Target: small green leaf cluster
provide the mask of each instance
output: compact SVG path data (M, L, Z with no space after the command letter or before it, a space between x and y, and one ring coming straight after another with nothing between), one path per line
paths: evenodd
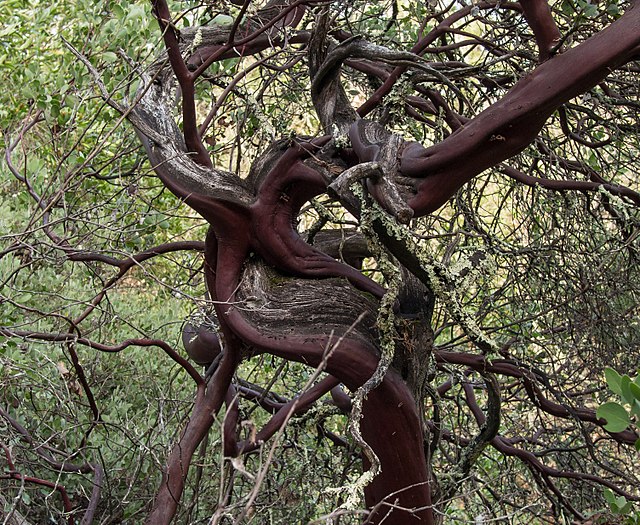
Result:
M605 371L606 382L610 390L619 396L621 402L615 402L613 401L605 403L597 409L597 416L608 421L604 428L611 432L619 432L623 431L631 424L634 418L637 424L640 415L640 372L633 380L627 375L621 375L612 368L607 368ZM640 439L635 442L636 450L640 451Z
M598 3L593 3L589 0L579 0L575 1L569 0L565 0L562 4L561 8L563 13L569 15L576 16L576 21L583 17L585 18L592 19L596 18L605 12L609 15L615 18L619 17L621 13L620 7L617 1L618 0L608 1L603 5Z
M616 496L611 489L604 489L604 495L605 499L609 505L610 511L614 514L621 515L625 515L629 513L632 509L632 502L628 501L624 495ZM628 523L638 523L637 518L633 521L629 521Z

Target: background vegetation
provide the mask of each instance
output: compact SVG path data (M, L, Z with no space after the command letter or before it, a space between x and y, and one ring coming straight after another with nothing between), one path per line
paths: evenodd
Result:
M0 512L6 523L86 523L89 507L94 523L140 523L150 510L169 453L193 408L194 382L172 352L186 357L181 341L183 323L208 315L202 256L207 223L171 194L155 175L133 129L106 103L80 54L91 64L115 101L134 98L142 71L165 54L161 33L147 2L84 1L34 2L6 0L0 4L0 122L6 159L0 166L0 447ZM522 153L476 177L435 213L412 221L410 234L426 263L445 269L453 286L437 295L432 320L434 346L441 355L479 351L460 319L460 308L496 347L493 357L518 364L525 376L500 376L502 446L487 447L442 510L445 523L640 522L638 453L633 445L640 409L639 363L640 319L638 153L638 61L630 61L602 83L561 107ZM434 144L452 133L449 111L471 118L502 97L539 59L534 37L520 12L461 2L357 2L335 3L335 27L392 49L406 49L450 14L468 9L458 24L429 47L427 82L404 76L374 115L390 129L423 144ZM225 460L222 448L222 411L192 466L175 523L306 523L331 514L330 522L362 523L365 504L354 484L363 470L359 450L347 429L349 416L327 397L292 420L280 435L255 454ZM259 54L217 61L197 88L199 113L211 120L204 140L215 167L245 174L269 142L285 137L323 134L309 95L310 83L305 45L292 43L268 48ZM487 387L479 371L444 360L431 362L425 418L439 429L432 469L444 487L448 472L479 427L477 407L487 405ZM240 400L240 435L249 437L267 422L275 408L299 394L314 370L263 353L241 364L234 381L251 394ZM622 15L626 4L564 1L551 4L565 47L574 47ZM231 3L172 2L173 23L187 34L191 26L230 26L241 8ZM307 204L299 218L299 230L353 228L360 223L336 201L323 195ZM343 69L344 86L355 107L369 98L382 81L356 67ZM605 431L620 409L609 403L593 421L578 416L609 402L619 402L628 416L614 432L626 432L623 446ZM545 181L591 182L575 191L549 189ZM435 104L435 115L406 105L417 94ZM369 257L364 272L384 284L379 258ZM533 388L558 408L555 415L531 400ZM298 29L311 30L315 14L309 10ZM626 374L636 380L623 391L620 378ZM535 178L519 180L509 169ZM439 108L432 87L444 99Z

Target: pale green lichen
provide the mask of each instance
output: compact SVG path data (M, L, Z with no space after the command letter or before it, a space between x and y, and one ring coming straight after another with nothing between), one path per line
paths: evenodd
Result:
M614 207L617 212L621 215L624 220L629 220L631 216L630 211L631 209L635 209L634 205L626 201L618 195L615 194L608 190L603 184L598 187L598 192L604 196L609 200L610 205Z
M194 36L193 43L193 49L197 49L202 43L203 41L203 37L202 28L198 28Z
M351 147L351 142L349 137L347 133L342 133L336 124L334 122L332 129L332 133L334 141L336 148L341 149L347 148Z
M482 270L481 265L474 265L472 261L460 262L455 274L449 268L438 261L424 250L417 247L408 229L396 221L383 210L376 202L363 204L363 217L366 209L367 220L373 223L374 219L383 225L388 235L403 243L420 262L428 277L428 285L434 293L443 303L449 312L465 333L467 337L485 352L496 351L500 348L498 343L486 334L475 321L473 312L466 310L463 306L459 291L460 287L464 286L464 281ZM356 187L353 193L363 199L362 188ZM470 267L473 271L467 271L463 279L459 277L465 267ZM487 253L484 259L489 259L488 264L492 264L493 260Z
M247 98L248 105L251 109L253 115L258 121L263 130L270 136L273 141L276 137L281 134L274 127L271 120L264 112L261 105L258 102L254 96L248 95Z
M466 279L474 278L484 269L494 263L488 253L475 265L471 259L462 258L450 269L422 250L418 249L408 230L389 215L376 203L366 200L362 188L358 185L354 185L352 191L361 201L361 228L366 237L379 269L387 281L387 290L380 303L377 319L381 355L376 370L369 380L356 391L349 423L349 429L356 442L363 450L372 467L346 486L331 490L347 493L346 499L341 507L350 510L357 508L365 488L380 472L380 462L372 449L364 440L360 432L360 421L362 417L362 404L367 395L381 383L394 357L396 333L396 319L393 307L398 297L401 284L401 277L398 264L379 240L373 226L376 222L383 225L388 235L403 243L420 262L428 277L428 285L471 340L485 351L495 350L499 348L498 344L483 331L475 321L473 313L464 309L458 289Z
M362 497L363 490L381 471L380 461L373 450L362 436L360 431L363 403L369 393L382 382L394 358L396 332L394 306L399 294L401 283L401 278L397 263L380 242L373 229L373 220L376 212L375 207L365 205L362 191L358 186L354 193L361 199L362 205L361 227L363 232L368 239L370 248L377 262L378 268L386 279L388 287L380 302L377 318L377 325L381 355L376 369L372 375L355 393L348 428L355 441L362 449L372 467L344 488L348 495L342 507L348 510L356 509Z

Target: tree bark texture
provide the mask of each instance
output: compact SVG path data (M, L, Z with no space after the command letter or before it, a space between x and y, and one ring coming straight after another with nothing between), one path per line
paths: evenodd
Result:
M185 141L165 101L172 85L161 76L143 86L140 101L127 115L140 136L155 171L165 185L211 224L205 252L208 286L225 340L225 356L213 379L198 394L193 415L171 457L149 523L169 523L179 501L193 451L209 429L224 400L234 368L242 357L264 352L314 367L320 367L354 392L375 373L381 352L376 317L385 289L358 270L362 257L343 254L319 235L316 246L307 243L293 226L301 208L308 200L323 193L350 169L362 168L365 189L396 221L404 223L440 208L461 186L483 171L515 155L531 144L550 115L562 104L597 84L612 70L634 57L640 43L640 8L634 7L609 27L565 53L552 54L558 35L545 3L526 0L522 10L537 34L541 64L525 76L500 100L465 123L441 142L427 147L386 131L380 123L357 118L338 79L341 65L351 56L392 61L399 57L373 46L360 45L354 40L341 47L328 45L326 16L320 20L310 46L313 99L326 134L332 133L332 126L349 133L351 148L337 148L330 135L311 140L284 140L271 145L255 162L247 179L211 167L200 159L202 151ZM363 407L362 434L380 460L381 472L365 490L366 504L374 510L368 522L401 525L414 522L433 523L431 476L424 452L424 432L421 421L425 377L401 368L421 366L399 342L401 357L384 377L380 385L368 394ZM379 226L381 241L403 264L406 280L422 291L397 303L396 312L408 311L426 327L411 333L421 359L429 359L431 351L428 327L430 316L429 275L403 243ZM231 52L215 31L192 52L184 68L174 49L170 57L175 74L187 77L180 85L189 88L189 72ZM347 184L336 196L357 216L360 204L354 201ZM264 47L266 34L252 41L254 52ZM178 45L169 39L168 47Z

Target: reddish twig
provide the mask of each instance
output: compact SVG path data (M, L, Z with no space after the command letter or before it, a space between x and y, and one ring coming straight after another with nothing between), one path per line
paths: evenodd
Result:
M180 85L182 93L183 126L185 141L188 151L194 154L193 160L204 167L213 168L211 159L198 133L194 83L197 76L190 73L182 57L179 43L178 32L171 20L171 16L166 0L152 0L153 12L157 19L162 33L172 69Z
M0 445L4 450L9 469L9 472L4 474L0 474L0 479L14 479L50 488L59 492L63 502L64 509L69 525L74 525L75 521L72 515L73 507L70 499L64 486L58 483L31 476L24 475L18 472L17 471L13 462L9 448L5 445L0 443Z
M117 353L131 346L149 347L156 346L162 349L166 354L186 371L198 385L204 384L204 379L187 360L180 355L168 344L164 341L158 339L140 338L136 338L128 339L116 345L109 345L97 342L84 337L80 337L70 334L50 333L21 330L16 330L5 327L0 327L0 334L9 337L17 337L42 341L65 343L71 342L92 348L104 352Z
M529 25L534 33L539 50L539 61L543 62L551 57L556 47L562 36L554 20L549 6L546 0L520 0L523 13Z
M239 453L248 453L258 448L282 428L283 423L290 418L292 414L299 414L309 409L310 406L321 397L330 391L341 382L335 378L329 375L311 388L282 406L278 411L263 427L254 437L239 443L238 448Z
M481 2L471 5L465 6L442 21L418 42L412 47L411 52L416 54L421 55L427 47L445 33L450 26L470 14L472 9L476 7L480 9L489 9L494 8L498 5L504 9L521 10L520 5L507 2ZM373 109L379 105L383 98L391 92L395 84L403 73L407 70L409 66L404 65L395 68L389 75L387 79L358 109L358 114L363 117L370 113Z
M571 190L589 192L596 192L601 190L605 190L611 194L625 197L632 201L636 205L640 206L640 194L624 186L599 181L595 182L589 181L563 180L555 180L532 176L521 172L509 166L503 164L499 168L504 174L517 181L527 186L533 187L538 186L547 189L557 191Z

